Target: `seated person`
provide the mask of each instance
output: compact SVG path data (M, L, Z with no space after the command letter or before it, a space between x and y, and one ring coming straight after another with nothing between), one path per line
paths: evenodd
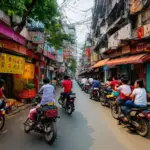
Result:
M116 101L118 105L124 105L124 104L130 95L131 93L131 89L129 85L128 84L128 79L124 78L123 79L122 77L121 82L122 85L117 88L116 86L115 90L118 91L119 91L120 94L119 99L118 97Z
M134 89L135 88L132 93L130 97L131 97L131 100L129 100L125 102L125 106L123 110L124 114L127 115L128 115L129 111L130 113L131 108L142 108L147 107L147 94L145 89L144 86L143 80L140 79L136 81L134 85Z
M47 105L53 103L54 104L55 103L54 94L55 91L54 86L50 85L50 80L47 78L46 78L43 80L44 84L39 91L39 93L42 93L42 99L40 104L44 106L45 105Z
M50 80L47 78L46 77L43 81L44 85L40 88L39 93L42 94L42 99L40 103L37 107L30 110L30 116L35 116L33 117L35 122L36 120L37 122L37 109L40 107L52 105L56 104L55 103L54 95L54 91L55 91L53 86L51 85L50 84ZM34 123L33 125L35 125Z
M68 95L67 94L72 92L72 82L69 77L70 76L64 76L64 81L62 83L62 87L64 88L64 92L62 94L64 98Z
M106 92L110 92L111 93L113 91L110 85L112 81L112 80L111 76L110 78L108 78L104 86L105 86L105 90Z
M95 77L92 83L92 89L97 88L99 89L100 85L100 81Z

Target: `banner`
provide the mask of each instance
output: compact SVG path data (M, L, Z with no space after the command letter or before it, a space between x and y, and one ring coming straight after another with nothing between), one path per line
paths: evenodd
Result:
M11 55L2 53L0 53L0 73L4 73L17 74L22 74L24 73L25 65L25 59L21 57Z
M21 75L23 78L28 79L34 79L35 69L35 68L34 64L29 63L25 63L25 70L23 75Z

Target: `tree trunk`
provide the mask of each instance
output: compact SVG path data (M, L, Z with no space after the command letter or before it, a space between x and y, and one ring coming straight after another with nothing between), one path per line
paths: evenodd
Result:
M32 0L32 3L28 6L26 11L24 13L22 18L22 22L17 26L16 31L18 33L20 33L23 29L26 24L27 17L29 16L37 2L39 1L37 0Z

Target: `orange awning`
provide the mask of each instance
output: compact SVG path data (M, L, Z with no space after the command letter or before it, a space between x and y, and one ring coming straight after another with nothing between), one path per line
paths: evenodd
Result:
M108 67L109 66L121 65L126 64L132 64L143 63L150 60L150 54L140 54L132 56L131 56L119 58L114 59L110 60L106 63Z
M110 59L105 59L103 60L102 60L98 62L94 65L93 64L92 68L98 68L107 64L105 63Z

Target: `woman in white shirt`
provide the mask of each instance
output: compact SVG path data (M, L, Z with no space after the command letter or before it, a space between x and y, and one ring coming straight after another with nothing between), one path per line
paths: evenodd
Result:
M130 97L131 97L131 100L126 101L124 105L126 106L122 109L122 110L125 115L128 115L129 111L130 113L131 108L142 108L147 107L147 94L145 89L144 86L143 80L140 79L136 81L134 85L134 89L135 88L132 93Z

